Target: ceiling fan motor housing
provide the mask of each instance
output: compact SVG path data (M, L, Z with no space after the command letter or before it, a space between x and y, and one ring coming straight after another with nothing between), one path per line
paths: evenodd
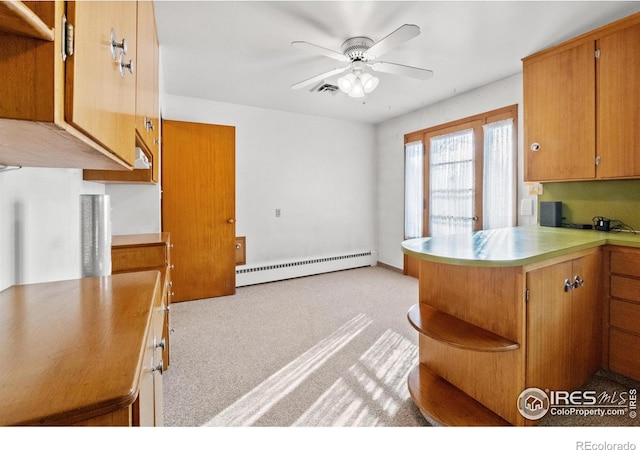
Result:
M364 37L354 37L347 40L343 43L341 48L344 55L352 61L368 61L369 59L368 55L366 54L367 50L373 46L374 42L370 38Z

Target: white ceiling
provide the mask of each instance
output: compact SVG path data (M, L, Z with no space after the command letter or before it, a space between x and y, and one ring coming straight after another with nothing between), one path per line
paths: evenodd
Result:
M520 58L640 10L640 1L494 1L355 1L178 1L156 0L156 18L161 52L163 89L166 93L222 102L358 121L376 124L522 71ZM404 23L419 25L421 34L384 55L381 60L434 70L434 77L425 82L379 72L380 84L365 100L355 100L342 93L332 94L289 89L291 85L343 65L338 61L306 52L291 46L291 41L305 41L340 52L341 44L349 37L366 36L377 42Z

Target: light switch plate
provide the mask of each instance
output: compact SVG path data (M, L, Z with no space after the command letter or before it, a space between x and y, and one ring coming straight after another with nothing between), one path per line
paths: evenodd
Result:
M533 203L534 205L533 199L523 199L521 200L520 209L520 214L523 216L532 216L533 214Z

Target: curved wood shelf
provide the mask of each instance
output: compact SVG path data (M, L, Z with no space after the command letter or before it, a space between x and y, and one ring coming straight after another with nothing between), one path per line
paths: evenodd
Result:
M407 315L409 322L419 333L449 345L470 350L488 352L496 352L516 350L521 346L516 343L484 329L437 310L425 304L412 306Z
M54 41L54 30L48 26L28 7L22 1L0 1L0 30L2 31L47 41Z
M411 371L408 377L408 388L413 401L427 420L438 425L449 426L511 426L508 422L448 382L431 371L427 366L420 364Z

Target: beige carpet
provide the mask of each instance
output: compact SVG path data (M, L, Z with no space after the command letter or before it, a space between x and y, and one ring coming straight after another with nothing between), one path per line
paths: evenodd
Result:
M241 288L233 296L172 304L171 367L164 375L164 420L166 426L268 427L412 427L429 425L409 398L406 382L408 372L417 362L417 333L407 322L406 312L418 299L418 281L383 267L369 267ZM623 422L617 418L607 421L555 418L542 424L552 426L601 425L635 426L637 421ZM604 372L590 381L603 389L628 389L625 384L634 380L618 378L612 381L612 374Z

